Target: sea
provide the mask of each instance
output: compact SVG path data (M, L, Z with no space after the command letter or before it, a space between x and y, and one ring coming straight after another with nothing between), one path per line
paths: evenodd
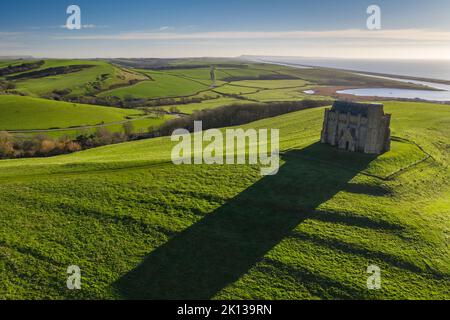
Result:
M444 80L450 81L450 60L411 60L407 59L403 60L399 59L392 60L384 59L347 59L325 58L306 58L284 57L263 57L260 59L270 62L275 62L289 64L296 64L306 66L313 66L352 70L362 72L370 72L393 75L397 75L415 77Z
M388 60L350 59L310 58L260 57L260 61L282 64L300 68L311 67L324 67L340 69L351 70L357 73L371 72L380 74L393 75L385 78L403 82L408 82L427 86L436 90L415 90L392 88L362 88L343 90L337 93L349 94L357 96L367 96L393 98L414 99L429 101L450 102L450 85L434 82L432 80L445 80L450 81L450 60ZM408 80L395 78L396 75L401 76L431 79L426 81Z

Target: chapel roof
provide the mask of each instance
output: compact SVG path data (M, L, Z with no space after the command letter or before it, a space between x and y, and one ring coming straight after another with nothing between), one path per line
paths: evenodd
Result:
M340 113L350 113L353 115L358 115L367 116L370 108L374 108L383 110L383 105L381 104L368 104L360 103L345 101L335 101L332 107L331 111L336 111Z

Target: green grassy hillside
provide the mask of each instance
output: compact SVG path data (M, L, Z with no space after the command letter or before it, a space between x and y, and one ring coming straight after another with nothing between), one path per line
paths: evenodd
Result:
M235 94L240 95L258 92L263 89L251 87L245 87L239 86L232 84L226 84L228 85L221 86L214 89L215 92L217 92L221 94Z
M253 93L243 94L244 98L257 100L262 102L277 101L294 101L304 99L321 99L325 97L314 95L310 95L303 92L311 88L307 86L302 88L277 89L261 90Z
M100 96L112 96L122 98L122 99L127 97L148 99L157 98L162 98L194 95L198 92L208 90L209 86L201 82L169 74L157 72L144 72L153 79L150 81L144 81L132 86L115 89L100 94Z
M214 64L224 62L217 60L202 60L200 67L185 68L196 61L181 61L171 65L174 69L155 71L121 67L104 61L46 59L41 67L10 75L16 77L23 74L24 78L12 80L18 93L36 97L49 97L55 94L62 95L65 99L88 95L93 96L144 99L193 96L202 91L208 91L210 84L210 69L207 63ZM366 86L410 88L421 88L416 85L364 76L342 71L317 68L301 69L265 64L257 64L240 62L238 67L216 67L217 91L226 94L248 94L248 98L262 101L291 100L304 97L298 90L309 85L327 85ZM36 78L29 74L35 72L43 72L56 68L71 68L75 66L89 66L77 71L66 71L60 74L52 75L41 75ZM0 62L0 68L13 64L20 64L24 61ZM0 77L0 80L7 80L7 77ZM231 82L232 86L226 84Z
M116 122L126 120L127 117L140 116L141 112L134 110L78 104L18 96L0 96L0 130L27 130L38 129L67 128L77 126L95 125L105 123Z
M24 63L24 61L18 60L0 60L0 68L6 67L8 66L12 66Z
M23 94L34 96L36 97L49 95L56 90L70 90L69 96L75 96L97 92L102 90L106 90L113 86L123 85L127 85L130 80L144 80L147 78L141 74L120 68L103 61L73 60L45 60L45 62L40 68L29 71L34 71L45 70L50 68L63 67L78 65L89 65L93 67L76 72L43 77L35 79L26 79L16 80L17 91Z
M246 128L280 128L281 167L277 176L261 177L257 166L237 165L208 165L175 166L170 161L172 142L167 138L130 142L47 159L0 160L0 297L6 298L173 298L327 299L336 298L364 299L375 298L389 299L449 298L450 270L448 239L450 196L450 107L445 105L386 102L386 111L393 114L393 135L416 142L433 157L389 179L385 178L426 156L415 144L400 139L394 140L392 151L378 158L356 153L346 153L318 143L324 109L306 110L248 124ZM67 266L79 265L82 273L82 291L66 290ZM382 289L378 291L366 290L367 268L371 263L381 267Z
M210 83L211 76L210 72L210 68L197 68L193 69L179 69L166 71L167 73L193 79L205 81ZM215 71L216 79L224 78L228 76L228 74L223 71L219 68L218 67Z
M190 114L196 111L207 109L211 109L223 106L226 106L237 103L243 103L243 101L238 99L232 98L227 98L223 97L223 98L212 99L203 101L199 103L181 104L182 105L166 106L162 108L168 111L173 107L176 107L181 113ZM245 101L245 103L250 103L252 102Z
M244 81L239 81L233 82L233 85L244 87L256 88L269 89L280 89L285 88L304 87L307 83L306 81L302 80L246 80Z

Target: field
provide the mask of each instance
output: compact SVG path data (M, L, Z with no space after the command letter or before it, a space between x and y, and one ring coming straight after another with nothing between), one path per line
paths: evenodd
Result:
M100 147L56 157L0 160L0 299L410 299L450 299L450 250L448 244L450 213L450 105L432 103L384 101L385 111L392 114L392 150L378 157L340 151L318 142L323 120L324 108L309 109L245 124L244 129L280 128L281 167L278 175L261 177L259 165L174 165L171 161L172 142L168 136ZM47 60L37 69L23 72L38 72L39 77L8 80L16 89L0 89L0 129L24 136L44 133L52 137L71 136L105 126L112 132L123 132L123 123L132 122L135 133L159 126L169 119L232 104L331 98L306 94L305 90L338 86L418 88L416 85L362 76L345 71L320 68L298 68L226 59L203 58L166 60ZM67 268L71 265L81 266L82 290L72 291L66 288ZM367 267L373 264L381 268L382 290L367 290ZM48 76L39 72L62 67L69 73ZM216 65L216 88L211 88L210 65ZM87 104L59 101L80 98L90 98ZM0 68L24 61L0 61ZM93 65L87 69L73 70L76 65ZM151 113L156 108L164 114Z
M241 95L245 94L258 92L262 89L258 88L250 87L245 87L234 85L228 84L214 89L214 91L223 94L234 94Z
M129 117L142 115L139 111L97 106L77 104L57 101L52 101L36 98L13 96L0 96L0 130L28 130L39 129L62 128L77 127L93 125L97 125L102 123L117 122L125 120Z
M76 127L69 129L43 129L34 131L24 130L26 131L21 130L16 133L20 136L23 137L39 135L43 135L56 138L65 137L75 138L81 134L86 134L95 133L100 128L106 128L110 132L124 132L123 123L132 123L132 131L135 133L144 132L148 132L149 127L158 127L174 116L169 115L165 115L162 117L149 116L130 117L130 119L120 121L91 126Z
M221 98L208 100L203 101L199 103L194 103L181 105L165 106L164 109L169 111L172 107L176 107L181 113L190 114L194 113L196 111L200 111L200 110L217 108L218 107L230 105L236 103L242 103L242 101L237 99L231 98L226 98L225 97ZM247 102L245 103L249 103L251 102Z
M302 88L276 89L262 90L253 93L243 94L243 97L250 99L264 102L273 101L295 101L301 99L321 99L325 97L314 95L310 95L303 92L310 89L309 87L304 87Z
M194 95L199 92L208 90L208 86L200 82L194 81L176 76L160 73L154 73L146 72L154 81L144 81L130 87L125 87L105 92L99 96L113 96L121 98L125 98L128 96L134 98L148 98L146 99L184 96Z
M147 132L150 126L157 127L169 119L174 117L170 115L165 115L159 118L152 115L145 115L142 111L133 109L127 109L79 104L57 101L51 101L38 98L15 96L0 96L0 131L9 131L22 136L45 135L53 137L69 136L73 138L82 133L95 132L97 128L103 127L112 132L123 132L123 123L131 122L135 132L143 131Z
M55 90L65 90L70 89L68 96L74 96L87 94L95 92L99 90L105 90L114 85L126 84L131 80L145 80L146 78L141 74L127 71L102 61L70 60L46 60L44 65L34 71L42 70L50 68L78 65L91 65L92 67L78 72L44 77L36 79L27 79L16 81L17 91L21 93L37 97L45 96L50 94Z
M392 151L378 158L359 154L348 154L317 143L322 123L323 109L306 110L248 124L244 128L279 128L283 163L277 176L261 177L257 166L239 165L217 165L175 166L169 161L172 143L167 137L131 142L45 159L4 160L0 162L1 260L0 291L2 298L79 298L112 299L116 298L293 299L428 299L432 298L449 299L450 271L448 232L450 188L449 184L450 107L446 105L386 102L386 111L393 114L393 134L401 139L394 141ZM366 287L366 267L372 263L382 269L382 291L369 291ZM79 265L82 273L82 291L66 290L66 268L73 264ZM432 157L388 179L382 179L425 157L425 153L404 138L420 145Z
M274 76L278 74L276 71L268 70L261 68L257 65L251 65L247 68L243 68L223 69L222 71L227 74L220 78L222 80L232 79L241 80L247 79L248 80L257 80L269 76Z
M4 60L0 60L0 66L1 68L9 66L13 66L22 63L18 61Z
M193 69L184 69L170 70L165 73L183 77L196 80L205 81L206 84L210 84L210 68L197 68ZM220 69L216 69L215 72L216 79L227 78L228 74ZM218 82L221 83L220 79Z
M303 80L246 80L244 81L239 81L233 82L234 85L242 87L258 88L265 89L273 89L294 88L303 87L308 83Z

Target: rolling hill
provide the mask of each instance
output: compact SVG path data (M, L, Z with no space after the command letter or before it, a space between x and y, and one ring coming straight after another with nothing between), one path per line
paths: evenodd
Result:
M95 93L115 87L125 85L129 85L130 81L139 81L148 79L144 75L101 61L75 60L45 60L44 64L38 68L29 71L11 75L16 76L21 75L22 77L14 81L16 85L16 89L19 93L37 97L43 97L52 94L55 90L59 91L63 91L67 90L66 96L71 97ZM70 72L62 68L69 68L75 66L87 66L89 67L75 72ZM36 76L27 76L32 72L42 72ZM57 74L47 75L50 70L54 70Z
M174 97L187 96L191 96L203 91L208 91L209 87L207 84L197 81L169 74L157 72L151 72L145 71L145 74L151 77L151 80L141 82L129 87L124 87L104 92L99 95L103 97L107 96L123 98L127 97L149 99Z
M63 128L78 127L92 125L97 125L102 123L117 122L125 120L129 117L143 115L139 111L126 109L79 104L48 100L37 98L17 96L0 96L0 130L27 130L40 129Z
M92 105L71 103L24 96L0 95L0 131L8 131L23 136L29 135L44 134L49 136L58 137L64 136L75 137L82 132L93 132L100 127L104 127L113 132L123 132L123 123L132 122L135 133L141 130L147 131L150 126L158 126L174 116L166 115L162 117L156 117L153 115L145 115L141 110L131 109L125 109Z
M318 143L323 115L323 108L297 112L248 124L244 128L280 128L281 167L278 176L260 177L258 165L208 165L174 166L170 160L172 143L168 137L124 143L51 158L11 160L0 161L0 262L1 272L0 291L2 298L71 298L112 299L116 298L261 299L449 299L450 265L448 238L450 195L450 106L437 104L385 102L386 111L393 114L392 128L394 137L392 151L379 157L342 152ZM81 267L83 291L66 290L66 268L75 264ZM381 267L382 289L378 291L366 290L367 268L371 263Z

